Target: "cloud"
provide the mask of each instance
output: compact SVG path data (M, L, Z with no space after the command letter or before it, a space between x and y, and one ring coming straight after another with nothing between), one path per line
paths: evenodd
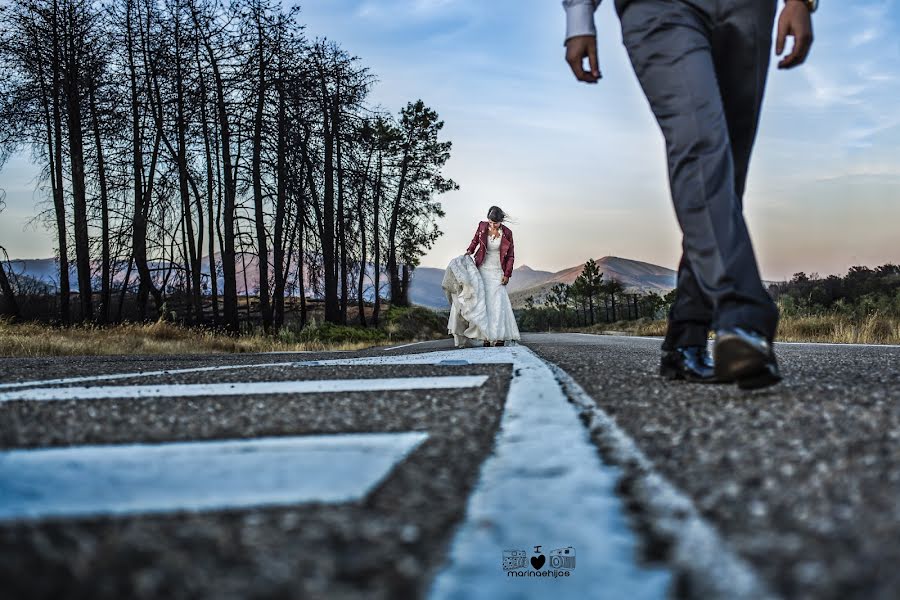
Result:
M357 17L364 19L394 26L405 26L424 23L473 18L478 13L478 4L469 0L367 0L360 3L355 12Z

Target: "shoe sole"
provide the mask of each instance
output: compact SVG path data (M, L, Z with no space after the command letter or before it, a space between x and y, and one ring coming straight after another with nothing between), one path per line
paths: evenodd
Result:
M716 341L714 348L714 355L716 378L721 381L736 382L739 388L748 390L765 388L781 381L781 377L775 370L769 356L761 352L755 347L736 337L726 337Z
M704 379L686 376L682 371L674 367L660 366L659 374L663 379L671 381L685 381L691 383L711 384L722 383L718 378Z

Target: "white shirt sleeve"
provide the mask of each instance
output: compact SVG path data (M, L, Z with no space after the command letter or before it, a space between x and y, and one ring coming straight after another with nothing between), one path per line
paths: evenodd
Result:
M566 39L580 35L597 35L597 30L594 26L594 12L600 4L600 0L563 0L563 6L566 10Z
M582 35L596 35L596 31L594 21L594 13L599 5L601 0L562 0L562 4L566 12L566 40L572 37Z

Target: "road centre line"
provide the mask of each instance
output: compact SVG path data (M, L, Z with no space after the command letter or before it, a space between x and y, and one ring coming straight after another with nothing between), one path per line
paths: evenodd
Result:
M489 377L485 375L471 376L443 376L364 379L344 379L252 382L240 383L166 384L156 385L38 388L0 393L0 403L19 400L42 401L77 400L121 398L141 398L258 395L393 391L472 388L481 387Z
M333 503L356 501L366 496L395 466L429 437L425 432L402 432L278 437L237 440L44 448L0 452L0 521L8 520L199 511L298 504L314 502Z

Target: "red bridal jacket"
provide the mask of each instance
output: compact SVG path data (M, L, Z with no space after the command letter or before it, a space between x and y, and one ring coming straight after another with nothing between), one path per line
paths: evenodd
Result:
M506 226L501 224L500 260L504 275L508 278L511 277L514 266L514 244L512 231ZM480 267L484 261L487 245L487 239L489 223L483 220L479 225L477 230L467 250L470 254L474 252L474 257L476 266Z

